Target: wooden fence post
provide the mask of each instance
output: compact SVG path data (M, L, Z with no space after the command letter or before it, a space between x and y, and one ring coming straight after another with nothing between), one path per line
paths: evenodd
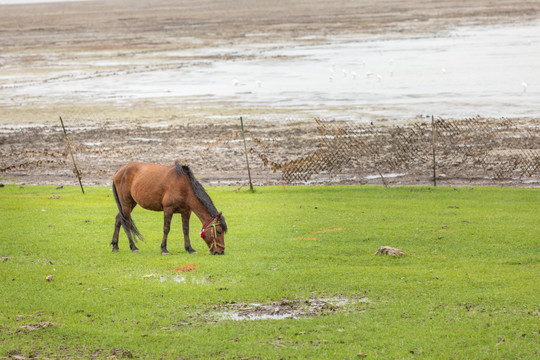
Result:
M436 159L436 153L435 149L436 145L436 137L437 135L436 124L434 120L434 116L432 114L432 151L433 165L432 163L433 169L433 183L435 188L437 186L437 182L436 175L437 177L436 170L437 166Z
M76 163L71 147L71 143L67 135L67 133L62 119L60 115L60 119L64 134L67 147L72 159L74 167L74 172L77 177L83 194L85 193L84 190L81 179L81 173L78 169Z
M250 187L250 191L254 192L253 187L253 186L251 178L249 162L248 157L247 149L244 131L243 119L244 118L240 117L241 127L242 134L245 152L246 161L248 173L249 183Z

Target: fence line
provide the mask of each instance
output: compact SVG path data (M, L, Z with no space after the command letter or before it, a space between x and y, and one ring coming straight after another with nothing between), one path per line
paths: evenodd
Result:
M515 184L540 183L540 119L487 119L479 117L467 119L451 119L433 118L393 125L389 122L363 123L348 121L330 121L319 118L313 119L301 114L283 114L244 117L246 142L250 156L251 173L258 184L281 183L341 182L358 183L372 182L379 178L382 183L425 184L450 180L462 183L484 184L510 180ZM77 109L60 115L69 123L70 140L78 156L86 184L110 184L110 178L116 169L127 161L139 161L171 163L180 157L191 164L204 179L216 183L245 184L245 153L238 116L223 117L218 119L188 119L179 111L164 111L142 117L139 112L97 112L93 109ZM0 176L31 182L64 183L73 179L68 160L69 154L57 115L43 114L37 109L32 113L24 113L16 117L15 125L3 125L0 129ZM32 119L28 125L18 126L28 120Z
M448 120L440 118L403 125L383 126L345 122L326 121L315 119L318 133L316 149L310 153L292 160L282 161L274 161L268 157L267 143L254 137L255 146L251 149L264 163L275 171L281 171L283 180L288 183L303 182L309 181L314 174L326 173L334 177L353 161L362 170L378 173L386 186L383 173L393 172L420 173L433 172L433 181L436 186L437 178L455 177L472 178L481 176L496 180L515 179L540 175L540 122L532 120L525 121L503 119L497 121L477 117L468 119Z

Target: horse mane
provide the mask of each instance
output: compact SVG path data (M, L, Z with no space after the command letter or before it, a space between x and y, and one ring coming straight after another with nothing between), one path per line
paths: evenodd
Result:
M180 164L177 160L175 163L175 169L178 175L186 175L190 182L192 188L197 198L206 208L209 212L212 217L215 217L219 214L213 202L207 193L202 185L198 181L193 174L190 168L186 165ZM221 216L220 225L222 226L223 232L227 232L227 227L224 216Z

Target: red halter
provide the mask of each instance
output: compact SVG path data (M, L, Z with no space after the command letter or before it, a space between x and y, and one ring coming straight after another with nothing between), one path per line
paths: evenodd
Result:
M216 225L216 219L221 215L221 211L216 217L209 220L205 225L204 224L200 233L201 238L205 239L205 232L208 227L211 226L212 228L210 229L211 237L213 241L213 246L215 250L218 247L223 249L224 250L225 250L225 246L217 243L216 240L216 232L217 234Z

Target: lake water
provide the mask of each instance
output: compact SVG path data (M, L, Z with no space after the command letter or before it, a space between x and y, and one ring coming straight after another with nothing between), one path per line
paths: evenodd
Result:
M225 48L221 47L163 53L144 53L128 59L111 57L104 60L85 62L55 63L56 73L45 81L17 82L17 71L0 76L0 104L8 105L13 102L28 103L94 101L113 101L124 104L137 100L145 100L189 106L208 106L267 107L299 111L321 116L353 118L372 115L405 118L426 115L465 117L477 115L500 117L540 117L540 22L516 25L462 28L436 36L430 35L394 39L376 38L340 38L323 45L301 45L294 43L255 44ZM112 66L123 68L135 67L137 71L98 72L103 68ZM200 60L203 55L211 56L211 60ZM158 65L155 58L167 59Z

